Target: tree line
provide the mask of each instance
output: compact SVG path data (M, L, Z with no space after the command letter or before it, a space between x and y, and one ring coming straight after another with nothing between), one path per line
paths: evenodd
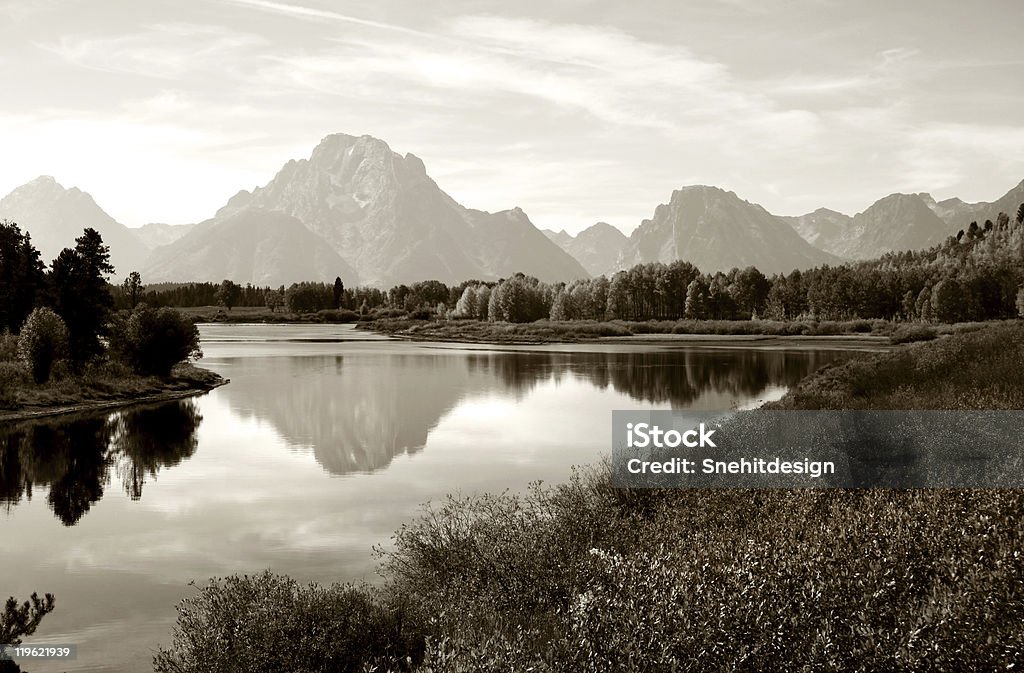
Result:
M421 318L438 317L514 322L584 320L800 320L875 319L934 322L1004 319L1024 313L1024 207L1022 203L1014 219L1001 212L995 222L973 223L939 245L926 250L890 253L878 259L767 276L755 267L706 274L687 261L644 263L612 275L561 283L547 283L520 273L499 281L470 280L451 286L435 280L395 286L386 291L364 287L346 288L339 277L332 283L306 282L273 288L224 282L150 285L142 297L151 306L248 306L302 313L339 309L361 315L407 314Z

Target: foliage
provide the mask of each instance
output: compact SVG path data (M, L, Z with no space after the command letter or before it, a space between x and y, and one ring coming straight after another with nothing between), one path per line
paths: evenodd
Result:
M15 598L9 597L0 616L0 644L13 645L18 645L23 642L22 638L34 634L42 619L54 609L55 600L53 594L46 594L42 599L34 592L28 601L20 604Z
M921 341L927 341L935 339L939 336L936 329L930 325L908 324L906 325L901 325L895 329L889 340L894 344L900 344Z
M143 286L141 276L138 271L132 271L124 280L121 287L123 295L128 299L129 307L134 310L140 299Z
M28 372L22 364L11 361L0 361L0 408L8 409L17 407L19 390L31 379Z
M111 334L111 349L118 357L131 366L134 371L143 375L168 376L173 366L184 360L202 357L198 329L192 321L176 309L164 308L155 309L140 305L127 319L117 322Z
M236 576L212 580L194 596L183 601L179 607L172 648L159 649L154 659L154 670L160 673L279 671L352 671L373 670L373 665L383 665L394 670L422 657L423 639L411 625L407 610L395 602L386 605L365 588L336 584L326 588L317 585L301 586L290 578L266 572L255 576Z
M12 361L18 359L18 338L16 334L13 334L9 331L5 330L0 333L0 362Z
M100 233L88 227L77 240L75 248L65 248L53 263L50 278L54 301L54 309L61 317L67 326L69 337L69 356L73 363L80 368L86 361L104 352L100 337L105 335L106 326L115 302L105 278L115 270L110 263L109 247L103 244Z
M285 302L289 311L293 313L314 313L318 311L334 308L333 295L334 291L332 287L324 283L304 282L292 284L285 292Z
M341 308L341 302L344 295L344 285L340 277L336 277L332 289L332 308L337 309Z
M220 284L215 293L215 297L218 304L222 305L230 311L238 302L242 294L242 289L238 284L225 278Z
M1019 383L1024 377L1024 324L1008 322L980 329L961 330L943 339L911 346L865 359L856 359L837 366L827 366L802 381L781 400L767 406L790 409L1024 409L1024 390Z
M21 231L17 224L3 220L0 224L0 331L16 332L32 310L43 290L44 284L43 266L39 253L32 245L30 235Z
M34 309L21 328L18 343L19 357L31 373L33 380L37 383L44 383L49 380L52 366L68 352L69 332L63 320L50 309L45 307Z

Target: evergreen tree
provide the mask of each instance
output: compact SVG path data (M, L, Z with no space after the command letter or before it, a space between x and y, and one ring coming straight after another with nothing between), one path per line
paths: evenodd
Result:
M337 309L341 308L341 302L344 295L344 285L340 277L336 277L333 286L333 308Z
M21 231L17 224L6 221L0 221L0 332L6 330L16 332L34 307L44 286L44 275L43 266L39 253L32 244L30 235Z
M55 310L65 322L69 333L69 356L74 366L79 367L93 357L104 351L100 339L106 332L106 327L115 302L106 279L115 269L110 263L109 250L96 230L87 227L81 237L77 238L75 249L65 248L53 263L50 278Z

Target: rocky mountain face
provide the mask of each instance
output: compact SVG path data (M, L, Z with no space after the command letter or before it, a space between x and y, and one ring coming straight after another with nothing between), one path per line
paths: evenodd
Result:
M0 218L15 222L31 235L33 243L40 252L44 263L49 264L65 247L74 247L76 238L81 236L84 228L92 228L98 231L111 251L111 259L117 278L141 267L148 250L129 228L119 223L100 208L89 194L76 188L66 189L51 176L42 176L15 189L0 201Z
M614 226L603 222L599 222L582 231L574 237L564 231L556 232L545 230L545 235L581 263L585 270L593 276L602 275L610 276L619 269L617 263L628 240L627 236Z
M839 261L836 257L809 244L786 222L758 205L740 199L735 193L708 186L690 186L674 191L668 204L658 205L652 219L643 221L630 237L618 262L619 268L627 268L637 263L658 261L667 263L678 259L690 262L705 272L724 271L737 267L755 266L765 273L787 272Z
M218 218L246 205L289 214L304 223L355 269L360 283L384 287L430 279L453 283L468 279L497 279L521 271L550 282L588 277L578 262L547 239L519 208L494 214L471 210L458 204L427 175L423 162L412 154L398 155L379 139L336 134L326 137L313 151L309 159L289 161L268 184L251 192L238 192L218 214Z
M179 224L175 225L162 223L150 223L133 230L133 232L139 240L151 250L164 245L169 245L188 233L196 225L192 224Z
M148 282L177 281L201 281L218 282L226 278L241 283L276 286L301 281L332 281L339 275L348 286L356 283L356 274L323 238L311 231L299 220L286 214L253 207L245 207L195 225L189 233L170 244L153 250L142 276Z

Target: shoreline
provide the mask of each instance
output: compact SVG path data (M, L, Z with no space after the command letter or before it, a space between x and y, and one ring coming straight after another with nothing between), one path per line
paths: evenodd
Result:
M41 418L124 408L140 405L159 403L188 398L204 394L231 382L227 379L207 370L203 370L218 378L207 385L190 387L186 389L172 390L130 398L98 400L88 400L76 403L49 407L31 407L12 411L0 412L0 423L7 423L36 420Z
M678 346L729 349L754 348L791 348L820 347L877 352L897 348L887 336L854 333L839 335L762 335L740 334L640 334L624 336L598 336L587 338L551 338L534 336L519 338L480 338L426 334L395 333L357 326L356 329L398 341L414 343L455 344L503 347L512 346L575 345L631 345L673 347Z

